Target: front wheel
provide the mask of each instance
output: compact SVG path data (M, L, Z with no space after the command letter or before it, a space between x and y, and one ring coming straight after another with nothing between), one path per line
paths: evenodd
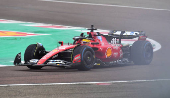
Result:
M38 49L37 48L37 44L32 44L30 45L29 45L25 51L24 58L25 63L27 63L32 59L38 59L41 57L38 55L39 51L41 51L46 50L42 47ZM27 66L28 68L33 69L40 69L43 67L41 66L33 66L29 65L31 66Z
M85 45L83 46L79 46L75 48L73 54L73 58L77 56L78 55L80 55L81 59L81 61L79 65L77 66L78 70L82 71L86 71L92 69L94 65L95 61L95 55L94 50L90 47Z
M151 62L153 58L153 48L150 42L148 41L137 41L135 42L134 42L131 48L131 58L134 63L134 64L139 65L149 65Z

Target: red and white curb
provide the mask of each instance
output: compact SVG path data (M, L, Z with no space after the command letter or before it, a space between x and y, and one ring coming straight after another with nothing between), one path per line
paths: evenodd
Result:
M44 86L59 85L112 85L116 83L132 83L147 82L151 82L166 81L170 81L170 79L155 79L151 80L136 80L122 81L113 81L99 82L80 82L66 83L47 83L33 84L8 84L0 85L0 87L5 87L20 86Z
M14 31L10 31L0 30L0 37L23 37L33 36L46 35L51 35L49 34L39 34L35 33L37 34L26 32ZM15 33L15 36L14 35Z

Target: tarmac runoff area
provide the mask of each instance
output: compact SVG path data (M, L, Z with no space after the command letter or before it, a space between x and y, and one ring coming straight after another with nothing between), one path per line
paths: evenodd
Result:
M11 7L5 6L6 7L1 6L0 8L1 18L26 21L33 21L45 23L51 23L55 24L56 22L60 24L79 26L85 27L89 26L89 23L92 22L97 24L99 28L103 27L109 29L113 27L121 29L141 29L148 32L151 38L161 43L162 48L158 51L154 53L154 58L152 63L148 66L135 66L137 65L118 67L97 69L93 69L92 71L85 72L81 72L73 70L64 70L52 68L48 69L44 69L40 71L31 71L23 67L1 67L1 74L0 81L2 85L0 89L1 97L6 98L22 98L24 97L33 98L37 97L42 98L47 98L51 97L56 98L56 97L61 98L61 97L66 98L82 98L86 97L91 98L144 98L170 98L169 90L170 92L169 78L170 80L169 73L169 46L166 44L170 42L168 39L169 33L166 33L169 31L169 11L165 10L158 10L134 8L127 8L119 7L111 9L111 7L103 6L87 6L83 5L77 6L75 4L75 7L70 4L67 4L41 1L37 2L28 0L23 2L23 0L15 0L23 3L16 4L23 7L16 7L15 2L10 5L6 0L1 2L1 5L8 5ZM147 1L145 8L170 9L165 6L153 7L157 4L153 3L148 3L154 0ZM82 9L86 9L87 13L77 10L79 6ZM85 85L80 83L81 84L76 84L78 81L84 81ZM29 37L23 37L16 40L23 40ZM87 81L102 81L100 82L92 82L88 84ZM24 86L11 86L19 84L26 85ZM76 85L73 85L68 84L64 85L64 83L72 83ZM56 7L53 11L53 13L48 11ZM8 38L11 42L16 39ZM12 63L13 58L16 54L11 58L10 63ZM42 5L34 7L37 3ZM68 20L67 16L72 16ZM2 42L6 39L1 38ZM27 45L23 49L24 52ZM42 16L38 15L42 13ZM42 32L46 34L48 32ZM31 86L25 86L30 84ZM50 18L51 13L53 14ZM39 8L38 10L35 8ZM30 31L26 31L30 33ZM34 36L30 36L31 38ZM72 10L73 12L69 11Z
M38 0L41 1L54 2L59 3L63 3L72 4L85 5L99 6L111 7L115 7L126 8L139 9L149 10L162 11L170 11L170 9L164 9L156 8L146 7L142 7L128 6L118 5L104 4L96 3L92 3L78 2L72 2L72 0L65 1L51 0Z

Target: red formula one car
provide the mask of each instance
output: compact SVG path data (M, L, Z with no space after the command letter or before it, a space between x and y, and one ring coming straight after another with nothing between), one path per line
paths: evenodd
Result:
M92 69L94 65L104 65L117 63L121 63L125 64L131 62L132 62L137 65L146 65L151 63L153 56L153 48L150 42L145 40L147 37L144 32L134 32L116 31L112 31L106 35L104 35L99 32L94 32L95 29L92 24L91 29L87 29L91 31L86 33L89 36L85 37L83 32L80 36L73 37L74 41L72 44L70 44L65 45L62 41L59 42L60 46L51 51L46 51L42 44L38 43L29 45L25 51L24 58L25 63L21 63L21 53L17 54L17 55L14 61L14 65L19 66L26 66L31 69L40 69L45 66L66 67L73 67L78 69L79 70L88 70ZM138 41L134 42L132 46L128 45L122 45L121 43L121 39L130 39L135 38L138 37Z

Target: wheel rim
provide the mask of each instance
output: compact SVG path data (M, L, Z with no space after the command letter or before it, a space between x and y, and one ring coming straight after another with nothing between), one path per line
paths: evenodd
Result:
M89 51L85 52L85 53L83 58L85 63L87 67L91 68L94 60L92 53Z
M148 61L150 61L152 59L153 55L153 48L148 45L145 47L145 49L144 58Z

